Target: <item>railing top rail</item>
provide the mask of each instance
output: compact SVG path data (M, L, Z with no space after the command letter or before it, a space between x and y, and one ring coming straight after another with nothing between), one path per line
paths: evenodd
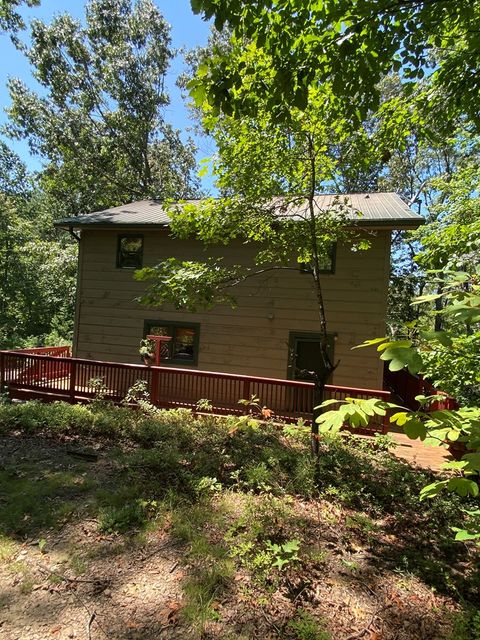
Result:
M360 388L331 385L326 384L325 387L327 390L335 392L356 394L356 395L361 394L373 396L379 396L380 398L389 399L391 398L391 393L387 390L381 390Z
M45 347L26 348L22 349L4 350L0 351L3 353L17 353L39 355L44 355L48 356L51 352L55 352L62 353L70 350L70 346L66 344L65 346Z
M46 361L50 359L56 362L63 362L89 365L102 366L109 368L116 368L120 367L129 370L162 372L171 374L176 373L193 376L235 380L243 380L247 379L252 382L269 383L276 385L281 385L299 388L313 388L313 383L308 382L251 376L237 374L171 367L124 363L65 357L55 357L42 354L20 353L22 352L7 350L0 350L0 354Z
M47 354L23 352L22 351L4 350L0 350L0 354L4 354L8 356L13 356L26 359L27 358L40 361L46 361L51 360L57 363L60 362L103 366L108 367L118 367L141 370L151 369L154 367L149 367L140 364L136 365L135 364L93 360L59 356L61 357L47 355Z
M103 361L57 356L51 356L39 353L5 350L0 350L0 354L4 354L24 358L29 358L41 361L46 361L50 359L57 363L62 362L73 364L83 364L91 366L102 366L106 368L122 368L132 371L145 372L149 371L153 372L173 374L182 374L194 377L208 377L214 379L222 379L247 381L301 389L313 389L314 382L279 379L220 372L204 371L202 370L160 366L149 366L137 364ZM386 399L390 398L390 391L368 389L331 385L326 385L327 391L355 395L362 394Z

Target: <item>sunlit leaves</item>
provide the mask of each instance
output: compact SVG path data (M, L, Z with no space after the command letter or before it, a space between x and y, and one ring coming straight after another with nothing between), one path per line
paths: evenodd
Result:
M366 400L354 398L346 398L345 401L341 401L332 399L323 402L320 406L321 409L336 404L338 409L322 412L316 419L321 433L336 433L345 426L348 426L356 428L369 426L368 425L372 417L377 416L385 417L387 408L395 406L377 399L370 399Z
M268 59L272 74L261 83L256 81L254 65L241 66L238 57L213 56L202 78L210 102L218 110L243 116L256 111L259 94L280 117L288 120L290 105L306 108L311 87L326 86L341 99L344 112L351 118L363 119L369 111L377 108L379 103L378 80L391 70L402 71L403 80L412 94L427 73L431 88L426 90L420 102L430 110L443 110L445 121L459 112L469 113L478 124L478 85L472 69L478 68L478 49L473 38L478 20L478 6L466 0L393 4L387 0L370 0L340 3L336 0L309 0L298 5L297 0L286 0L280 3L214 0L192 0L192 8L207 19L213 18L216 29L230 28L233 46L253 42ZM247 94L241 91L246 80L257 89Z
M420 492L420 499L433 498L437 496L442 490L447 487L449 481L438 481L425 486Z
M139 300L143 304L154 306L160 306L167 302L179 309L185 309L193 312L200 308L209 308L216 304L228 304L235 307L235 301L230 291L230 287L246 276L248 272L245 268L238 266L224 266L221 260L210 259L204 262L184 261L173 258L169 258L155 267L146 267L134 273L135 280L152 282L147 291Z
M455 527L451 528L456 532L455 540L461 541L480 540L480 509L474 510L463 510L467 518L466 528L462 529L462 528Z
M38 20L32 23L31 46L27 53L34 77L43 89L39 93L13 77L9 82L12 104L9 110L8 134L16 138L26 138L33 153L39 155L46 165L41 178L43 188L67 204L70 214L83 213L147 197L190 197L195 194L196 185L194 149L191 141L183 142L178 132L165 122L164 109L170 100L164 89L164 78L173 53L170 44L169 27L152 0L90 0L86 6L86 19L82 24L67 13L56 16L49 26Z
M352 349L356 349L360 348L367 347L384 343L389 340L387 337L383 337L385 338L376 338L367 340L362 343L362 344L352 347Z
M386 345L380 356L380 359L389 362L389 369L392 371L398 371L403 369L406 367L411 374L417 374L422 368L423 363L421 355L417 351L417 350L411 347L411 342L402 341L398 343L394 342L390 343L390 346Z
M22 4L25 4L29 6L35 6L40 4L40 0L3 0L0 4L0 31L10 32L12 35L25 27L25 24L21 16L16 9Z
M463 497L470 495L473 497L477 497L479 494L479 487L477 482L467 478L455 477L448 480L446 487L448 490L456 493Z

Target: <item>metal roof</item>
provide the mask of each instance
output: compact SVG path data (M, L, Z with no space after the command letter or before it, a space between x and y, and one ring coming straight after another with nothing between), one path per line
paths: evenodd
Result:
M334 208L340 203L346 203L348 218L360 226L380 226L398 229L407 228L415 228L424 223L424 218L413 212L398 194L391 192L385 193L362 193L337 195L333 194L319 195L315 197L315 204L319 212ZM92 213L60 220L56 225L61 228L99 227L103 228L118 227L141 226L153 227L158 226L168 226L170 219L161 202L154 200L144 200ZM293 217L300 216L303 210L300 204L296 204L289 207L288 215ZM197 200L188 200L189 203L200 202Z

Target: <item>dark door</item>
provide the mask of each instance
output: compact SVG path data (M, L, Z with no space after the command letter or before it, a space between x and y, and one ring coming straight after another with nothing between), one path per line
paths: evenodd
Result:
M321 337L319 333L301 332L290 332L289 345L289 359L288 376L290 379L311 381L312 377L308 372L312 371L321 374L324 367L321 355L320 343ZM327 347L329 356L332 362L334 357L334 336L330 334L327 338Z

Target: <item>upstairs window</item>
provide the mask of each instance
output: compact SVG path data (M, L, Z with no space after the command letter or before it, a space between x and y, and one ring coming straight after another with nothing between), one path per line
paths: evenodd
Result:
M336 242L331 242L330 246L327 253L320 257L320 273L325 274L335 274L336 252ZM312 268L310 264L304 263L300 263L300 271L303 273L312 273Z
M143 235L138 235L127 234L118 236L117 255L117 268L126 269L140 269L143 265Z
M173 339L164 345L164 351L162 348L161 363L184 364L196 365L198 361L199 335L200 327L199 323L166 322L160 320L158 321L145 321L145 335L169 336Z

